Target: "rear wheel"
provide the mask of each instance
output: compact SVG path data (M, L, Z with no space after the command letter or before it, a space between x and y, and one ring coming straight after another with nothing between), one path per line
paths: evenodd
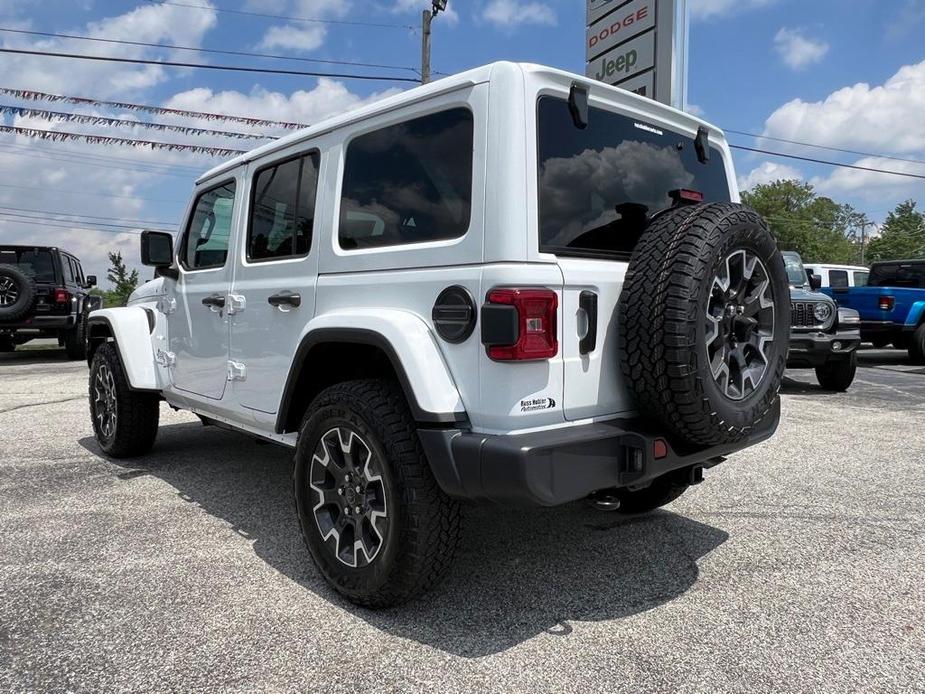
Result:
M925 364L925 322L916 329L911 338L908 347L909 359L916 364Z
M417 437L415 426L400 390L389 381L359 380L332 386L316 397L302 426L296 456L294 481L296 504L304 540L319 570L334 588L352 602L369 607L380 608L400 604L428 589L441 579L452 563L459 537L460 519L458 504L444 494L435 481Z
M103 452L115 458L135 457L147 453L152 447L157 434L159 419L159 396L131 390L119 356L113 343L104 343L95 352L90 371L89 388L90 408L95 437Z
M776 400L784 370L789 338L789 291L783 261L767 225L757 213L739 204L723 203L677 208L655 218L634 250L619 303L621 368L642 412L681 440L701 446L740 441L770 412Z
M85 321L81 319L76 327L63 333L63 345L65 349L67 357L72 360L81 360L86 359L87 354L86 337L86 325Z
M824 389L839 392L844 392L849 388L855 377L857 368L857 355L853 351L848 358L831 361L826 364L815 369L819 383Z

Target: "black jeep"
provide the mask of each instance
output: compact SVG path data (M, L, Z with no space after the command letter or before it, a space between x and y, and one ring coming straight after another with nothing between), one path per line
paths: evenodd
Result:
M0 245L0 352L14 351L15 346L36 338L56 337L71 359L84 359L86 354L86 320L89 312L101 307L101 298L89 295L89 290L96 285L96 276L85 277L79 260L70 253L53 247Z

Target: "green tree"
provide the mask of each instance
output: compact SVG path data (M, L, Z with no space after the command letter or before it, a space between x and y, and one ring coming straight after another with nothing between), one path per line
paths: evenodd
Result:
M857 254L857 250L849 235L858 217L857 213L847 204L839 204L829 198L817 196L811 184L795 180L779 180L768 184L761 184L742 194L742 200L766 218L781 250L797 250L806 261L841 263L853 262Z
M105 302L107 306L125 306L130 295L136 288L139 282L139 276L137 270L128 271L123 260L121 253L117 251L108 253L110 265L107 275L108 280L112 283L113 289L105 294Z
M868 247L868 256L871 261L878 260L889 260L925 257L925 214L916 210L916 202L908 200L896 206L894 211L890 212L881 230L881 235L871 241Z

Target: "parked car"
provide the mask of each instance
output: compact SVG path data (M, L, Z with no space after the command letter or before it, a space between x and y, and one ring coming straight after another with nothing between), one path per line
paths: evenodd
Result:
M804 265L808 273L818 275L821 281L820 291L833 298L838 302L838 295L848 288L866 286L868 281L869 268L861 266L826 264L809 263Z
M916 363L925 363L925 259L876 262L871 266L868 286L849 288L836 294L840 305L856 309L861 315L861 334L864 341L873 343L875 347L881 348L890 344L899 349L907 349L911 360Z
M844 391L849 388L855 377L857 366L857 349L860 344L860 319L857 312L849 308L838 307L833 299L819 292L820 276L807 272L798 253L789 251L783 254L790 284L791 306L791 327L790 346L787 364L788 368L814 368L821 387L829 390Z
M57 338L70 359L84 359L86 355L86 327L89 311L102 306L100 297L90 296L89 291L96 283L96 276L84 276L80 261L73 255L56 247L0 245L0 352L11 352L18 346L36 338Z
M327 581L350 600L376 608L403 602L431 585L449 568L459 533L459 500L550 506L587 498L598 507L636 514L668 504L728 455L771 436L779 420L778 392L787 353L789 302L784 263L764 220L739 203L731 153L720 130L648 99L569 73L534 65L496 63L435 82L334 117L220 165L198 179L176 248L170 235L146 231L141 238L141 260L160 276L134 293L128 307L95 311L90 318L90 413L99 447L113 457L144 455L155 442L160 400L216 423L295 449L295 501L305 543Z

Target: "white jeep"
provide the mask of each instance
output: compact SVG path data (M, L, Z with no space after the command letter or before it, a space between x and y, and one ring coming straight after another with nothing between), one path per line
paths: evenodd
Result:
M720 131L681 112L577 75L535 65L496 63L429 84L319 123L218 166L198 179L175 250L171 235L146 231L141 238L141 262L155 267L158 278L135 291L128 307L95 311L89 320L90 408L98 445L111 457L141 456L155 443L160 400L216 423L295 449L294 496L304 539L318 568L335 589L354 602L373 607L396 605L434 584L450 565L460 529L459 501L555 505L588 498L599 507L637 514L667 504L730 453L770 437L779 422L778 391L787 356L790 297L782 258L763 220L738 202L731 154Z

